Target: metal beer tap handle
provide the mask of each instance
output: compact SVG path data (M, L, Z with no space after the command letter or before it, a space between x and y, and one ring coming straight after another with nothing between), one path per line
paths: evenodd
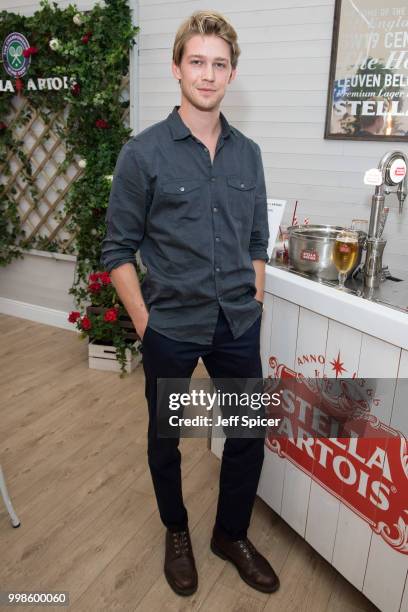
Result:
M383 210L380 220L379 225L378 234L378 238L381 238L382 235L384 230L385 225L388 215L389 211L389 207L384 207Z
M397 191L397 195L399 202L399 213L401 214L403 210L403 206L407 195L407 181L405 176L405 180L401 181L398 186Z
M367 242L367 252L364 273L364 284L366 287L375 288L379 286L382 276L382 260L384 248L387 240L381 239L389 210L384 207L385 197L391 193L396 193L399 201L399 213L401 214L403 210L403 206L407 193L407 173L408 159L405 153L399 151L387 152L380 161L378 167L378 171L380 184L376 183L375 192L372 198L372 202L368 235ZM396 187L395 191L390 190L391 187Z

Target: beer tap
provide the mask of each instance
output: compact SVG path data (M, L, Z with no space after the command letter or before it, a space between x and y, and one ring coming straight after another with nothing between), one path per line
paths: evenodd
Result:
M375 192L372 198L372 202L368 235L366 243L366 258L364 268L364 285L372 289L379 286L382 274L382 259L386 241L382 237L388 211L384 206L386 196L392 193L396 193L399 203L399 214L401 214L407 193L407 173L408 157L401 151L387 152L380 161L377 169L366 172L365 183L375 185ZM394 186L397 190L391 190Z

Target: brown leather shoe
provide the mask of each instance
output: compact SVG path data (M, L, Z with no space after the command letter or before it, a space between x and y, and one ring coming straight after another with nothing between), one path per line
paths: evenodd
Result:
M228 540L217 527L214 527L213 534L211 541L211 548L212 552L220 557L233 563L237 569L241 577L248 585L257 590L267 593L271 593L277 590L280 586L280 582L278 577L265 557L260 554L248 538L235 541Z
M197 589L198 583L198 579L189 532L188 528L182 531L174 532L166 531L166 542L164 572L167 580L170 586L177 594L185 596L192 595Z

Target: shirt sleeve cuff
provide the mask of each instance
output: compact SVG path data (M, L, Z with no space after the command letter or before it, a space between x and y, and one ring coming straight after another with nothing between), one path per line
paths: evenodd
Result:
M262 260L266 262L267 263L270 259L265 249L253 249L251 250L250 251L250 255L252 260Z
M104 262L101 258L101 262L100 262L103 266L109 273L114 269L126 263L132 263L136 268L136 262L135 257L131 258L132 257L123 257L125 258L117 259L113 260L109 262Z

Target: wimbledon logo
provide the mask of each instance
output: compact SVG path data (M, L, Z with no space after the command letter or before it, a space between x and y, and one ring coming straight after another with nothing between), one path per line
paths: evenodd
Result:
M31 63L31 57L24 57L23 52L26 49L30 46L25 36L19 33L15 32L8 35L3 43L2 54L4 68L9 75L17 78L25 75Z

